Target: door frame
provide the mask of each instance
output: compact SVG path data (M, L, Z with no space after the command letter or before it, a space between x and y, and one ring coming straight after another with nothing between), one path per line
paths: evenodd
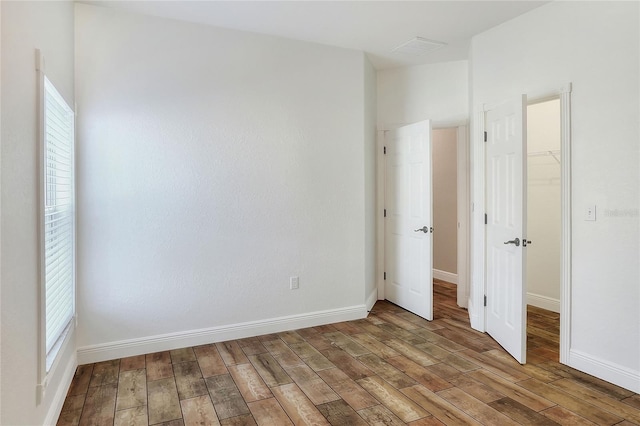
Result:
M571 100L572 84L568 83L560 88L527 93L527 103L536 103L560 98L561 130L561 282L560 307L560 363L569 364L571 320L571 198ZM486 184L485 180L486 164L484 140L485 124L485 113L493 107L489 104L480 104L475 107L475 130L471 146L472 170L471 169L473 198L472 208L471 257L471 285L468 306L472 328L482 332L486 332L486 308L483 303L486 292L486 231L484 223Z
M432 121L432 129L457 128L457 190L458 194L457 211L459 225L457 242L458 250L457 267L458 271L457 302L459 306L467 307L471 285L470 254L470 203L471 199L470 188L470 181L469 130L469 123L465 120L458 121ZM377 131L376 144L376 232L377 236L376 247L376 253L377 265L376 270L377 296L378 300L385 300L385 281L384 277L385 267L385 226L384 213L386 196L385 192L386 164L384 149L386 132L412 123L395 123L380 126Z

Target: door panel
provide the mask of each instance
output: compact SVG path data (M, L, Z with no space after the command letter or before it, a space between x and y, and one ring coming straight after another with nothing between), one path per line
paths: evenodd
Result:
M385 143L387 152L386 158L385 191L387 217L385 223L385 270L387 274L385 293L387 299L429 320L433 318L432 299L432 255L431 128L429 120L387 132ZM415 231L427 226L427 232Z
M517 360L521 363L526 363L526 322L525 259L522 242L526 223L525 210L526 190L526 131L526 95L521 97L505 102L486 112L487 141L486 145L487 183L486 201L487 211L487 251L486 287L487 305L486 313L487 332Z

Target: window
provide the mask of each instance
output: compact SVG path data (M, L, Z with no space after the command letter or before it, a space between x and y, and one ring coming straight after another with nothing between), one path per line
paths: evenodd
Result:
M45 337L45 345L47 358L46 369L48 371L66 332L75 314L75 212L74 179L74 113L50 81L44 76L43 111L44 136L43 145L43 171L42 194L43 198L42 237L43 256L42 275L44 279Z

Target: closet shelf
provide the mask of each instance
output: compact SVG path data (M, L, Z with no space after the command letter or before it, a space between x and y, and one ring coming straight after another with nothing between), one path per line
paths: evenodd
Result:
M528 157L536 157L547 156L551 156L555 159L558 164L560 164L560 150L546 150L548 151L543 151L531 152L527 153Z

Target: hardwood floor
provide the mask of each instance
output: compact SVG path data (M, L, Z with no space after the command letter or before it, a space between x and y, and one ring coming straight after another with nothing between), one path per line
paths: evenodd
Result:
M434 321L429 322L385 301L379 301L366 319L79 366L68 393L58 425L292 425L455 425L464 424L507 425L640 424L640 396L631 392L558 363L558 314L536 308L528 309L528 364L521 366L488 336L470 329L467 311L456 307L454 285L434 280Z

